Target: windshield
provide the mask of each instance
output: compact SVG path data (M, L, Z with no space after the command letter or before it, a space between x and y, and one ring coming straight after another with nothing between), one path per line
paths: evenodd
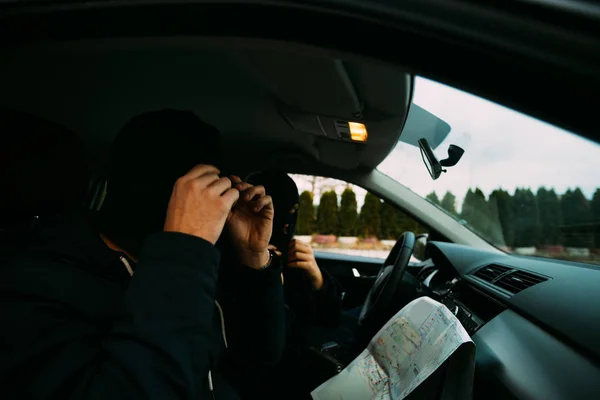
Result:
M388 157L378 166L379 170L446 211L490 243L508 252L526 255L550 257L600 264L600 146L566 131L475 96L423 78L416 78L413 102L402 137ZM456 144L466 151L456 166L449 168L435 182L429 175L416 142L420 135L427 138L439 160L446 158L449 144Z

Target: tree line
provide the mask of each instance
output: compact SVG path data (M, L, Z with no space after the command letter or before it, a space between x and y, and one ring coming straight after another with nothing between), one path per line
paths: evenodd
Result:
M469 190L465 196L460 216L470 227L479 232L495 244L511 247L542 247L563 245L569 247L591 248L600 246L600 189L596 190L591 199L587 199L580 188L570 189L560 196L555 190L542 187L535 192L528 188L517 188L513 194L501 189L494 190L487 199L480 189Z
M591 199L587 199L579 187L559 195L555 190L542 187L535 192L528 188L517 188L513 194L501 189L494 190L488 197L478 188L468 190L464 197L460 213L457 209L455 194L447 191L440 200L434 191L426 196L429 201L465 222L468 226L496 245L511 247L537 247L560 246L592 248L600 246L600 189L596 190ZM343 191L338 207L338 195L332 190L321 194L319 205L315 208L311 192L305 191L301 194L297 230L299 234L332 234L343 236L377 237L381 239L395 239L403 232L409 230L419 233L426 232L426 228L390 203L381 200L371 193L367 193L364 203L359 212L354 191L349 187Z
M318 206L314 207L313 195L309 190L301 193L299 201L297 229L297 235L309 235L315 233L326 235L372 237L376 237L380 239L397 239L404 231L426 232L425 228L407 214L398 209L393 205L380 199L371 193L367 193L359 213L355 192L349 187L343 191L338 207L338 195L332 190L322 193Z

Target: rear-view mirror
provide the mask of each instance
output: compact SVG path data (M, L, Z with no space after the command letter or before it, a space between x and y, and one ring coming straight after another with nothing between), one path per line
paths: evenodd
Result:
M457 164L464 153L464 151L461 147L451 144L449 145L448 152L448 158L440 161L437 158L428 142L426 138L420 138L418 142L424 164L425 164L432 179L435 180L440 176L442 172L447 172L441 167L451 167Z
M442 168L440 163L435 156L426 138L420 138L418 142L424 164L425 164L432 179L435 180L441 175Z

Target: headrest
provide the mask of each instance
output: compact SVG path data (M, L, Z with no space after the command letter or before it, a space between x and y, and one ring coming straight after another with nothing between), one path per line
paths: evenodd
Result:
M2 195L0 201L0 220L28 217L53 215L70 211L82 204L86 197L88 175L83 146L75 133L60 125L23 112L0 108L0 137L1 143L0 170L2 186Z

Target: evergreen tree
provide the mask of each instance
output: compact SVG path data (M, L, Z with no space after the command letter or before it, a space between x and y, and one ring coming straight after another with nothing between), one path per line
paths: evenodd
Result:
M339 213L339 234L342 236L352 236L356 235L358 218L356 196L353 190L348 187L343 192L341 196L341 201Z
M530 189L516 189L513 199L513 207L515 218L515 247L526 247L535 246L539 245L541 227L540 222L538 205L536 197Z
M401 213L394 205L387 202L383 201L381 205L381 239L397 239L403 231L402 222L402 217Z
M436 205L440 205L440 201L435 191L433 191L426 196L426 199Z
M454 195L450 192L448 190L443 197L441 201L441 207L448 212L453 215L458 215L456 208L456 199Z
M493 211L490 205L486 200L484 193L479 189L475 190L476 205L480 212L480 218L481 230L490 242L497 246L502 246L506 245L503 232L502 225L499 221L499 218L495 218L492 211Z
M311 192L307 191L303 191L299 198L298 217L296 230L298 235L310 235L314 233L315 223L315 209L313 203L313 196Z
M474 227L473 221L475 220L475 214L473 206L474 202L474 192L469 189L466 193L462 203L462 208L460 217L472 228Z
M491 219L493 224L501 227L503 240L506 246L513 247L515 242L514 221L514 215L511 195L507 192L501 189L496 189L490 195L489 200L489 204Z
M371 193L367 192L363 206L361 210L359 218L360 234L365 237L369 237L373 236L377 237L381 237L381 230L380 213L381 203L380 199Z
M541 228L540 245L557 245L562 244L562 237L560 227L562 224L562 212L559 199L557 195L553 189L548 190L543 187L538 189L537 196Z
M585 223L589 223L592 219L592 215L590 205L588 200L583 193L580 188L576 188L573 192L574 202L574 210L573 210L575 214L574 223L578 223L582 224Z
M317 211L317 229L320 234L337 234L338 226L338 213L337 196L334 191L330 190L322 194Z
M563 223L565 238L565 246L574 247L589 248L593 246L593 236L590 227L586 225L592 221L592 211L589 203L580 189L576 188L574 191L568 190L561 198L561 208L563 216Z
M463 202L461 217L463 219L468 223L468 226L480 234L485 238L495 244L500 245L504 245L501 229L498 225L494 224L491 216L489 207L484 194L480 189L477 188L472 191L468 191Z
M397 231L398 235L396 239L403 233L407 231L410 231L416 234L428 233L428 229L422 225L416 220L411 216L407 214L402 211L399 211L399 227Z
M561 210L563 218L563 223L566 225L573 223L573 216L571 212L572 203L573 197L573 193L571 189L569 189L561 196L560 201Z
M569 227L569 225L572 225L574 220L573 209L573 192L569 189L561 196L560 201L561 212L563 217L563 234L565 238L564 244L569 247L578 247L578 240L576 236Z
M381 204L381 238L384 239L397 240L403 232L410 231L416 234L427 233L428 229L422 225L412 217L397 208L393 204L383 201Z

